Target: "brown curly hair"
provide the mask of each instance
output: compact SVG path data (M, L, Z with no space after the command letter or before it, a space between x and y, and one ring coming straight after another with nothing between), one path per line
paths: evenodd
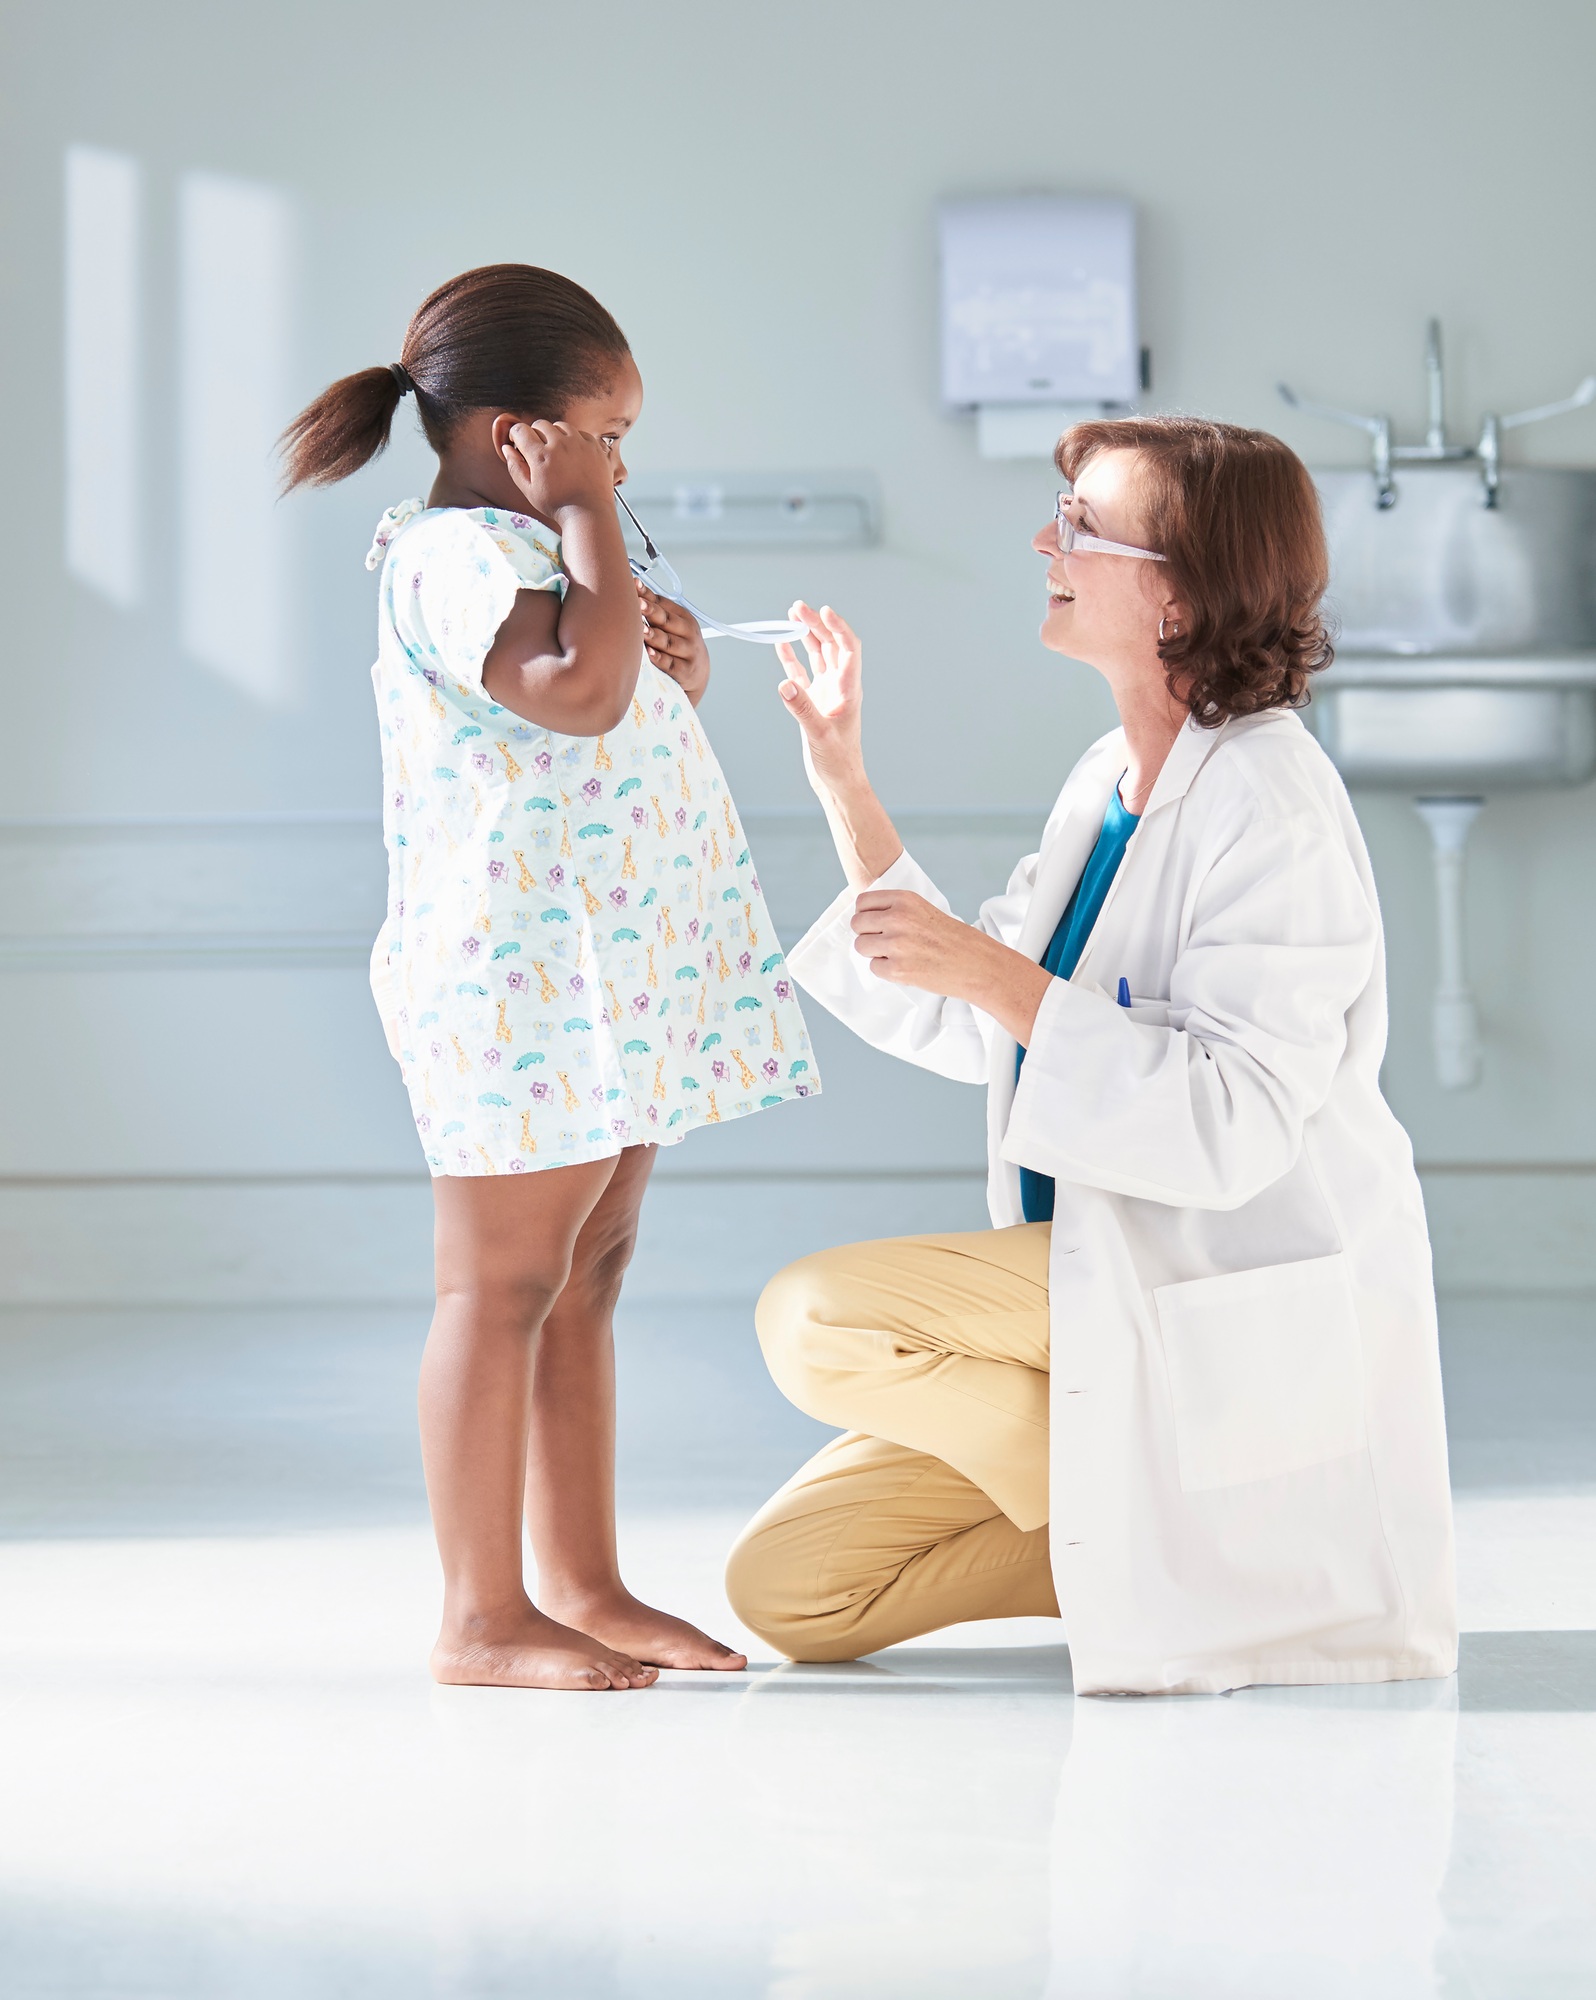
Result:
M1305 466L1287 446L1268 433L1191 417L1157 416L1082 421L1063 435L1054 454L1059 471L1072 483L1092 458L1109 449L1138 453L1143 521L1149 544L1165 557L1171 592L1183 608L1179 628L1158 644L1171 692L1205 728L1274 707L1300 707L1308 701L1310 676L1330 664L1334 651L1320 606L1328 581L1328 557L1317 491Z

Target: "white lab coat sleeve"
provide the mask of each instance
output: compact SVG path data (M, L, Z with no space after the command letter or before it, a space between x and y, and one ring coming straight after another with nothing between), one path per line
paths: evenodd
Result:
M988 1082L991 1018L965 1002L879 979L858 950L851 924L860 891L847 887L787 955L789 968L803 989L870 1045L951 1079L984 1085ZM1037 858L1033 853L1017 866L1004 893L982 904L976 926L1009 945L1016 944L1035 882ZM871 887L911 890L951 915L949 903L931 879L906 851Z
M1170 975L1169 1026L1138 1020L1106 994L1055 979L1042 1000L1002 1145L1004 1159L1058 1179L1172 1205L1219 1210L1240 1207L1284 1175L1299 1157L1305 1121L1325 1102L1346 1043L1348 1011L1372 975L1380 921L1337 824L1312 808L1272 813L1251 799L1226 829L1218 829L1189 891L1189 920Z

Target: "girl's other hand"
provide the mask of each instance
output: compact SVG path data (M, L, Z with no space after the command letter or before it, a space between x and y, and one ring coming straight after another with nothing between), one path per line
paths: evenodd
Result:
M861 646L847 622L828 606L816 611L801 601L792 606L790 616L805 627L802 641L807 660L807 670L789 643L776 648L787 677L778 690L802 730L805 765L813 788L822 795L842 793L865 786L861 724L862 688Z
M696 619L681 606L654 593L639 580L637 586L644 622L644 646L650 661L680 686L696 710L710 678L710 661L707 644Z
M553 420L512 423L500 449L511 478L535 512L553 520L574 509L614 512L615 471L609 454L600 439Z

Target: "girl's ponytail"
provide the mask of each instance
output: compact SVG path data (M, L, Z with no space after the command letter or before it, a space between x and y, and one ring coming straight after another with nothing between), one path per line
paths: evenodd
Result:
M473 409L497 408L531 418L560 419L570 399L603 391L630 349L617 323L594 297L569 279L537 267L510 264L473 269L439 287L419 308L405 336L401 362L359 371L335 382L294 419L280 439L285 468L283 490L334 483L357 471L386 448L398 403L413 389L423 430L433 449L441 453L458 421Z
M354 473L383 451L389 440L393 417L406 390L413 385L401 365L365 369L335 381L296 417L283 433L280 446L285 462L283 491L287 493L302 485L330 485Z

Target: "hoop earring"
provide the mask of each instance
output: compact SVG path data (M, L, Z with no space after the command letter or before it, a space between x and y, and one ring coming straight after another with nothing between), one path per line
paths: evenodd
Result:
M1166 618L1161 616L1158 629L1158 640L1161 645L1168 643L1170 639L1179 636L1179 630L1178 626L1171 632L1167 634L1165 630Z

